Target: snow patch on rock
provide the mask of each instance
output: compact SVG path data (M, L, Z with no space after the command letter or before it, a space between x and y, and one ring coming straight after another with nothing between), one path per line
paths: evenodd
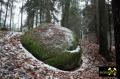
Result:
M79 44L76 49L71 51L68 50L67 52L74 53L79 53L80 49L81 51Z

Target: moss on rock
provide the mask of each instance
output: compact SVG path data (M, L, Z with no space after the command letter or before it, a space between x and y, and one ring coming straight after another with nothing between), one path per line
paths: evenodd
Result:
M47 32L49 30L47 26L50 26L49 24L48 23L44 29L43 25L41 29L41 27L39 27L27 32L22 36L21 41L21 42L26 49L30 52L37 58L45 63L60 69L65 70L70 70L80 65L81 63L81 53L82 51L77 52L79 53L73 53L65 52L65 50L72 50L76 48L78 44L78 40L75 35L72 34L74 39L72 41L72 46L68 46L64 38L65 38L64 31L60 31L60 29L53 28L49 28L51 29L50 35L51 34L51 36L46 36L46 35L44 36L45 33L42 32ZM57 34L61 33L60 36L58 35L55 36L55 35L52 36L52 35L51 31L52 32L55 34ZM55 27L57 26L53 25L50 27ZM57 32L60 32L58 33L56 33L56 32L57 29ZM57 45L55 46L51 46L53 45ZM55 38L58 37L59 39ZM71 39L71 38L72 37L68 38ZM52 44L51 42L52 40ZM55 44L54 43L55 40ZM59 47L60 46L62 47Z

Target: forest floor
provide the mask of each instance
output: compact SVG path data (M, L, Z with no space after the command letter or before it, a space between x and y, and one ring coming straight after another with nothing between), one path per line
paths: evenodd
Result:
M113 66L117 63L115 63L115 59L113 59L113 62L107 62L104 58L99 55L98 50L99 46L97 44L88 42L89 41L81 40L80 39L80 44L83 50L82 57L83 62L81 66L82 67L80 67L73 71L63 71L50 66L45 64L42 62L38 60L33 56L26 50L23 48L20 42L21 33L15 32L4 32L0 31L0 79L118 79L114 77L109 78L107 77L99 77L99 66ZM111 53L114 55L115 55L115 53ZM114 50L115 49L111 50L114 51Z

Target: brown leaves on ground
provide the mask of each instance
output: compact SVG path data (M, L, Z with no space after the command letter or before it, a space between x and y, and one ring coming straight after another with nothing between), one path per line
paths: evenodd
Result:
M80 40L80 43L83 48L87 48L87 54L89 54L89 56L91 56L93 60L98 60L99 62L102 62L99 65L110 66L111 65L111 66L115 66L116 65L116 60L115 60L115 47L113 45L111 50L111 52L107 52L110 53L111 56L113 56L111 58L113 60L113 62L107 62L106 59L99 54L99 45L95 43L92 42L91 44L89 41L85 41L85 40ZM95 59L94 59L95 58ZM102 64L103 63L103 64Z
M45 67L43 62L42 64L40 61L34 60L33 59L31 56L26 55L25 51L19 46L20 42L20 35L16 34L16 35L12 37L9 39L6 38L4 39L1 38L2 42L1 40L0 44L2 47L2 49L0 53L0 78L3 79L117 79L115 78L105 78L99 77L99 66L103 66L110 65L110 63L106 61L103 57L100 56L98 52L99 48L99 46L97 44L88 42L89 41L81 40L80 39L80 44L83 50L82 56L83 64L78 69L74 71L70 71L66 72L65 71L53 70L48 67ZM115 62L116 61L112 62L112 66L114 64L115 66Z

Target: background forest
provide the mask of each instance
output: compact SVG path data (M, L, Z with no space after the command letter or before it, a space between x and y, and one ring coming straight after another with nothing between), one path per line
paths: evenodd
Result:
M16 5L13 4L20 2L16 0L1 0L0 3L1 3L0 14L0 23L1 29L5 29L21 31L29 30L35 27L37 27L42 23L52 23L59 24L70 29L75 32L80 39L85 39L96 43L100 45L100 53L104 56L108 55L108 51L109 52L111 52L111 46L114 45L113 32L113 25L112 16L111 5L111 1L107 0L108 1L102 0L25 0L19 1L22 3L20 9L20 16L16 18L14 16L16 12L14 9L15 9ZM21 23L19 24L21 25L17 25L13 22L18 18L20 18L19 22L17 24ZM27 15L25 20L22 19L25 17L24 14L28 14ZM110 56L106 56L108 57Z
M67 28L71 30L76 34L78 39L79 39L80 46L82 47L84 56L86 55L86 57L91 58L89 59L93 58L93 60L89 60L94 62L94 70L95 68L97 69L92 71L97 71L98 66L97 68L98 63L100 65L107 66L111 65L115 66L116 64L116 58L118 58L117 63L120 61L119 56L120 49L119 44L120 43L119 36L120 36L119 29L120 19L119 21L120 14L120 10L118 7L119 3L109 0L0 0L0 30L3 31L14 31L22 33L24 33L33 29L41 26L42 24L47 23L56 24ZM15 42L18 46L18 43L17 43L20 39L21 38L16 36L15 38L10 38L12 39L8 42L7 40L7 43L13 43L13 48ZM83 78L80 79L85 79L85 75L84 77L83 75L88 71L86 69L83 74L82 73ZM73 76L72 75L65 72L63 73L68 75L65 76L69 77L69 75ZM120 63L116 65L120 67ZM87 62L88 65L91 62ZM77 73L74 77L77 77ZM89 75L93 78L94 76ZM117 55L115 56L115 51ZM35 73L33 75L34 79ZM78 76L79 77L80 77L80 73ZM63 77L64 76L61 76L65 79L67 79ZM90 73L89 69L88 73ZM45 78L41 78L39 79L43 79ZM6 49L5 49L5 50L9 51ZM92 70L92 65L91 68ZM72 78L67 78L70 79Z

